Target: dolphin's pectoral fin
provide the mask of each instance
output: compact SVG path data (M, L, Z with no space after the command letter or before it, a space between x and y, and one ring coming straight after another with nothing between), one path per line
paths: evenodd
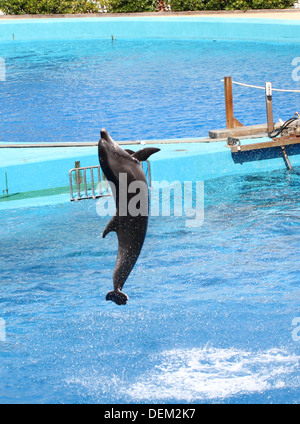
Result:
M118 225L118 217L116 216L114 216L109 222L106 227L103 233L102 237L105 238L107 234L113 231L117 231Z
M137 159L139 161L146 161L152 154L156 153L162 149L156 148L152 148L148 147L150 148L145 148L138 151L133 154L132 153L132 157Z
M114 302L118 305L126 305L127 301L129 300L128 296L124 293L120 291L110 291L106 296L106 300L108 301L110 300Z

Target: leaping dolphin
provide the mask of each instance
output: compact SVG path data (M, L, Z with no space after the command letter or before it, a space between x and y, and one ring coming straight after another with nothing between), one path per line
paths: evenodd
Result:
M116 206L116 213L106 227L103 233L103 239L109 233L113 231L117 233L118 241L118 253L113 276L113 280L114 290L109 292L106 296L106 300L110 300L119 305L125 305L129 299L127 295L121 291L126 281L138 258L145 239L148 223L148 215L149 197L147 180L142 167L139 162L147 160L149 156L161 150L160 149L151 147L140 150L136 152L122 149L109 135L105 129L102 129L98 147L99 160L103 173L111 185ZM143 203L144 207L139 210L128 207L132 199L137 195L135 191L129 188L132 183L134 187L138 187L140 203Z

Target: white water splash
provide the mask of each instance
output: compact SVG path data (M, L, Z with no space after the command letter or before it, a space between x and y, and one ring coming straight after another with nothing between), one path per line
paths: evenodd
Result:
M189 349L175 349L163 352L150 359L155 364L152 372L137 376L134 383L130 384L124 375L106 375L98 369L90 370L84 369L75 376L65 380L67 384L77 387L81 393L99 399L109 397L112 402L122 399L151 403L162 402L197 402L229 400L232 396L246 396L258 393L263 397L267 390L295 388L300 386L300 379L295 377L299 372L300 356L276 348L261 352L244 351L237 349L221 349L208 347Z
M141 376L138 382L125 391L135 400L163 401L164 399L189 402L200 400L223 399L239 394L251 394L268 390L288 387L287 376L294 372L299 365L300 357L278 349L273 349L258 353L248 352L239 350L208 348L201 349L181 350L172 350L164 352L158 359L159 363L150 375Z

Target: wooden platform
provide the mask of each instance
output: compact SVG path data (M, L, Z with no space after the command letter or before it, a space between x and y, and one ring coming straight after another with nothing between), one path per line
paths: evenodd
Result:
M227 145L226 147L231 148L231 152L234 153L249 151L256 150L272 148L277 147L285 147L291 145L300 144L300 137L296 137L292 136L293 137L279 137L273 140L263 142L246 144Z
M213 130L209 131L209 137L212 139L219 139L231 137L241 137L254 136L263 137L267 136L268 131L267 126L267 124L261 124L257 125L247 126L233 128L229 129L223 129ZM279 128L282 124L278 123L275 124L275 129Z

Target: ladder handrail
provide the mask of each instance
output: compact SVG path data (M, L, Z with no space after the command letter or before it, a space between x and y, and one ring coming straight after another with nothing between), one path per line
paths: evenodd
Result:
M71 201L85 200L90 199L97 199L101 197L111 195L109 192L109 183L102 172L103 177L101 178L101 165L93 165L95 166L78 167L72 168L69 172L69 183L70 187ZM90 196L88 195L87 176L87 170L91 170L91 187L92 195ZM82 170L83 172L83 181L84 187L85 197L81 196L80 184L81 184L79 175ZM94 169L97 169L98 183L99 193L98 196L95 192ZM149 188L151 188L152 181L151 180L151 170L150 163L148 160L146 161L147 165ZM74 171L75 173L76 182L77 188L77 198L74 197L73 183L72 179ZM106 194L103 194L102 189L105 184L106 190ZM141 162L141 166L143 166L143 162Z

